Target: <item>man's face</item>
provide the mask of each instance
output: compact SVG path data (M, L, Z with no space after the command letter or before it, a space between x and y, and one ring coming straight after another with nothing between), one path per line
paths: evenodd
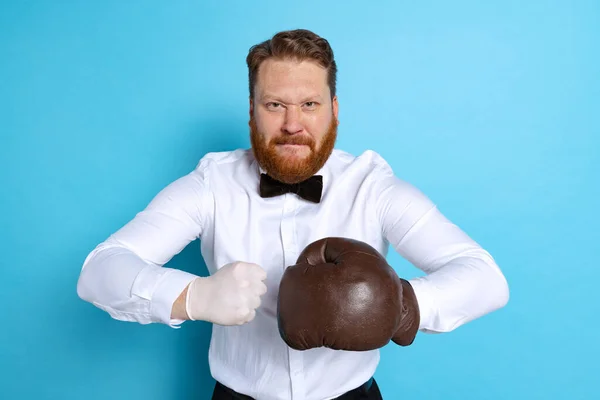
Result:
M260 66L254 93L254 99L250 99L250 117L251 143L256 159L264 170L274 178L286 183L295 183L306 179L315 174L325 163L333 150L337 136L338 114L337 97L332 100L327 82L327 71L315 62L309 61L298 62L290 60L267 59Z

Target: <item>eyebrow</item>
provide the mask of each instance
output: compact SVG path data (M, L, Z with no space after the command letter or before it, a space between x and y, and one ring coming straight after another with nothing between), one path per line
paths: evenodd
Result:
M266 93L261 96L261 99L268 99L276 101L282 103L287 104L287 102L285 101L280 97L276 95L268 93ZM309 101L314 101L316 100L321 101L323 96L316 94L308 96L307 96L302 99L301 103L303 103Z

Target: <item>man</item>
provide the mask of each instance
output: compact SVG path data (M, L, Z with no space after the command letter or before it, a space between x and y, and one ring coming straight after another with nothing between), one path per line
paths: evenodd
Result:
M214 323L209 353L210 371L217 382L213 399L312 400L323 399L382 398L373 378L379 359L379 351L338 351L322 347L303 351L293 350L283 342L278 332L276 308L279 282L286 267L294 264L305 246L321 238L335 236L361 240L386 255L389 245L426 274L410 281L420 309L420 332L447 332L504 306L508 300L508 283L490 255L443 215L428 198L417 189L396 177L387 163L373 150L354 156L335 148L338 122L338 100L336 94L336 63L327 41L308 30L280 32L271 39L251 48L247 58L249 70L251 148L205 154L194 170L163 189L144 210L93 250L84 262L78 286L78 296L109 313L115 319L145 324L159 322L175 327L187 320L202 320ZM200 278L184 271L163 266L194 239L200 238L202 254L211 275ZM296 185L319 176L317 192ZM281 189L288 183L291 191Z

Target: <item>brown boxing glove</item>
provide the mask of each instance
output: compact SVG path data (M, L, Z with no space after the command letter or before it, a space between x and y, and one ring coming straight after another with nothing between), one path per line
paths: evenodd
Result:
M282 338L290 347L299 350L323 347L339 350L364 351L381 348L391 341L403 347L412 344L417 333L420 321L419 309L414 291L408 281L399 278L380 253L367 243L347 238L329 237L314 242L307 246L299 256L296 264L287 268L280 283L277 310L279 331Z

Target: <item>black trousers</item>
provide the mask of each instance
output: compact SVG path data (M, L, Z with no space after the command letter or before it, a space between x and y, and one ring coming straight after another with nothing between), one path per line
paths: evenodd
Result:
M372 378L361 386L346 393L336 398L335 400L383 400L383 399L378 386L374 378ZM218 382L217 382L214 389L212 400L256 400L248 396L236 392Z

